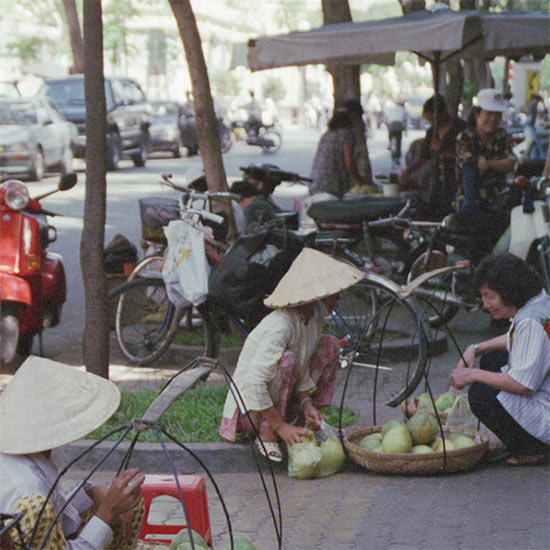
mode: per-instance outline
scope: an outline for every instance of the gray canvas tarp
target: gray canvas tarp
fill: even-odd
[[[329,25],[311,31],[290,33],[285,35],[267,36],[251,39],[248,44],[248,65],[253,70],[311,64],[323,64],[333,62],[356,64],[375,63],[392,64],[394,53],[398,51],[414,51],[429,61],[442,62],[451,57],[491,59],[501,54],[514,59],[530,54],[539,59],[550,52],[550,14],[538,12],[511,12],[497,13],[466,11],[456,12],[446,9],[436,11],[425,10],[394,18],[366,22]]]

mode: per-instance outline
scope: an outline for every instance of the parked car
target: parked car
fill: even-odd
[[[75,125],[65,120],[48,98],[0,98],[0,173],[2,177],[16,175],[27,175],[31,180],[38,181],[43,177],[45,170],[52,169],[65,173],[72,171],[73,149],[77,135],[77,129]]]
[[[13,81],[0,81],[0,97],[10,97],[12,98],[21,97],[21,94],[17,85],[17,82]]]
[[[105,88],[107,119],[107,169],[116,170],[122,158],[131,158],[135,166],[145,166],[150,144],[151,106],[139,85],[133,79],[118,77],[105,77]],[[65,77],[45,80],[39,94],[52,98],[67,120],[74,122],[78,128],[78,137],[75,148],[75,157],[84,159],[86,142],[84,80],[82,73]]]
[[[416,129],[421,129],[425,128],[425,122],[422,116],[424,102],[425,101],[419,98],[412,97],[405,99],[404,107],[407,114],[407,120],[409,125]]]
[[[170,151],[177,158],[181,157],[183,144],[179,123],[180,118],[183,114],[183,108],[181,104],[175,101],[167,100],[156,100],[151,102],[152,108],[152,122],[149,129],[150,135],[150,151]]]

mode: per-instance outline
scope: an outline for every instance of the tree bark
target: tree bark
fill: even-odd
[[[71,47],[73,56],[73,65],[70,69],[71,74],[84,72],[84,45],[77,12],[75,0],[63,0],[64,7],[69,31]]]
[[[208,75],[203,53],[201,41],[193,11],[189,0],[169,0],[171,8],[176,20],[180,36],[183,44],[191,78],[194,100],[198,144],[203,162],[207,183],[209,191],[220,191],[227,190],[227,184],[220,146],[218,124],[213,105]],[[229,204],[225,204],[224,210],[232,217],[232,212]]]
[[[87,0],[84,4],[84,78],[86,111],[86,185],[83,229],[80,246],[80,257],[85,293],[85,330],[83,347],[84,363],[89,372],[108,378],[109,374],[109,340],[107,291],[103,260],[105,218],[106,208],[106,115],[103,68],[102,11],[101,0]]]
[[[361,96],[360,81],[360,65],[327,64],[327,69],[333,79],[334,97],[334,108],[341,106],[347,99],[354,99],[360,101]],[[355,153],[358,169],[361,175],[366,178],[372,184],[372,169],[370,161],[368,148],[365,137],[365,129],[364,124],[354,124],[353,129],[355,141]],[[323,20],[324,25],[348,22],[352,21],[348,0],[322,0]]]

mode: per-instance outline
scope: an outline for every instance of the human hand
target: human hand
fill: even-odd
[[[303,407],[303,411],[305,422],[315,430],[320,429],[320,423],[323,421],[324,417],[311,401],[306,401]]]
[[[478,159],[478,167],[480,171],[480,172],[484,172],[488,170],[489,168],[489,162],[487,158],[482,156],[481,155]]]
[[[462,355],[462,356],[457,363],[456,367],[472,369],[475,365],[475,361],[476,355],[475,349],[473,345],[466,347]]]
[[[301,436],[305,436],[311,440],[311,435],[305,428],[291,425],[286,422],[277,432],[279,436],[283,439],[288,447],[289,447],[297,443],[301,443],[303,441]]]
[[[474,373],[477,372],[473,369],[459,366],[456,366],[451,373],[449,378],[453,386],[459,389],[474,382]]]
[[[113,480],[95,515],[110,526],[114,520],[134,508],[139,502],[141,498],[141,486],[144,481],[145,477],[136,467],[123,472]]]
[[[431,151],[437,153],[439,153],[442,145],[440,140],[436,138],[431,140]]]

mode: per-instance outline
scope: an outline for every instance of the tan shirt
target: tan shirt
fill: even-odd
[[[278,363],[285,352],[293,352],[296,358],[298,371],[296,391],[310,392],[316,388],[309,375],[309,364],[320,340],[328,311],[322,302],[316,302],[313,317],[306,324],[302,321],[296,308],[278,309],[266,316],[247,338],[241,352],[233,378],[248,410],[265,410],[279,400],[279,388],[277,376]],[[232,419],[237,405],[230,390],[226,399],[223,416]]]

